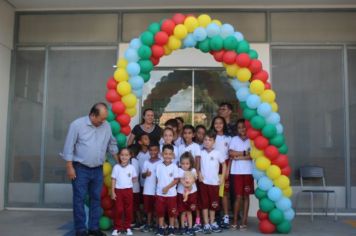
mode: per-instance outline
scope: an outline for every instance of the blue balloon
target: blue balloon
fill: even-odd
[[[273,187],[269,189],[267,195],[269,199],[275,202],[281,199],[282,195],[282,191],[278,188],[277,187]]]
[[[223,24],[221,28],[221,33],[219,34],[223,37],[221,38],[225,38],[229,36],[234,34],[234,29],[232,25],[230,24]]]
[[[129,45],[130,48],[138,50],[141,46],[142,45],[141,41],[137,38],[133,38],[135,39],[132,39]]]
[[[249,89],[245,87],[241,87],[241,89],[240,87],[236,93],[237,99],[242,102],[246,101],[247,99],[250,95]]]
[[[286,197],[283,197],[276,202],[276,207],[281,210],[283,211],[287,211],[286,210],[291,208],[292,204],[291,200],[290,199]]]
[[[135,76],[139,74],[140,72],[140,67],[138,63],[134,62],[130,62],[130,64],[129,62],[126,69],[129,75],[131,76]]]
[[[269,124],[278,125],[276,124],[280,123],[280,115],[278,113],[274,112],[272,112],[266,119],[266,123]]]
[[[137,96],[135,97],[141,98],[142,96],[142,89],[137,89],[139,90],[132,90],[132,94],[133,93]]]
[[[183,45],[188,48],[195,47],[195,46],[197,43],[198,42],[194,39],[193,34],[188,34],[186,38],[183,41]]]
[[[235,91],[239,91],[237,90],[241,88],[244,87],[248,88],[250,84],[249,82],[241,82],[237,79],[235,78],[230,79],[228,80],[233,88],[234,88]]]
[[[285,220],[290,221],[294,219],[295,215],[295,211],[291,208],[289,210],[288,208],[285,212],[284,210],[284,216]]]
[[[249,96],[248,97],[246,101],[247,106],[251,109],[256,109],[261,103],[260,97],[257,95],[253,94]]]
[[[267,117],[271,114],[272,110],[272,107],[267,103],[262,103],[258,106],[257,111],[257,112],[260,116]]]
[[[220,26],[215,23],[210,23],[206,28],[207,36],[211,38],[214,36],[219,35],[221,30],[220,31]]]
[[[258,181],[257,184],[258,182],[258,186],[261,190],[268,191],[271,187],[272,189],[273,183],[268,177],[264,176],[265,177],[261,177]]]
[[[277,134],[282,134],[284,129],[282,124],[278,123],[276,126]]]
[[[241,41],[244,40],[244,37],[242,33],[240,32],[235,32],[234,35],[237,40],[237,41]]]
[[[193,36],[195,40],[199,42],[200,41],[201,41],[205,40],[207,36],[207,32],[206,32],[205,28],[201,27],[199,27],[195,29],[193,33]]]
[[[127,61],[130,62],[137,62],[139,59],[139,57],[136,49],[130,48],[128,48],[125,52],[124,56]]]
[[[265,176],[264,172],[259,170],[255,167],[253,167],[252,174],[255,180],[258,181],[260,178]]]
[[[132,89],[137,90],[141,90],[144,84],[144,79],[140,76],[133,76],[135,77],[131,77],[129,80],[130,86],[131,84]]]

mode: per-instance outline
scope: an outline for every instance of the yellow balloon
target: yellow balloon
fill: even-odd
[[[164,54],[166,55],[170,55],[172,52],[172,50],[166,45],[164,45]]]
[[[111,181],[111,175],[108,175],[104,177],[104,183],[107,188],[111,189],[111,187],[112,181],[111,183],[112,179]]]
[[[250,87],[250,92],[254,94],[260,95],[264,91],[265,87],[263,82],[259,80],[255,80],[251,82]]]
[[[213,23],[214,23],[218,25],[218,26],[222,26],[222,24],[220,20],[215,19],[210,22]]]
[[[125,106],[129,108],[132,108],[136,106],[137,100],[136,96],[134,94],[130,93],[122,97],[122,99],[121,99]]]
[[[131,108],[127,108],[125,111],[125,113],[129,115],[130,117],[134,117],[137,113],[137,111],[135,107]]]
[[[283,190],[284,189],[288,187],[290,183],[290,181],[288,177],[284,175],[281,175],[275,179],[274,180],[274,185],[278,187]]]
[[[237,73],[237,70],[240,68],[235,64],[231,64],[233,65],[227,65],[225,66],[227,74],[231,77],[235,77]]]
[[[181,42],[179,38],[178,40],[178,38],[174,36],[170,36],[168,42],[168,46],[171,50],[175,50],[180,48],[181,46]]]
[[[252,75],[250,70],[247,68],[242,68],[238,69],[238,70],[236,75],[239,81],[244,82],[245,82],[249,81]]]
[[[174,36],[178,38],[178,39],[182,39],[185,38],[188,32],[186,27],[182,24],[178,24],[174,29]]]
[[[269,178],[273,180],[274,179],[278,178],[281,174],[281,169],[276,165],[272,165],[266,170],[266,174]]]
[[[114,77],[117,82],[127,81],[129,78],[129,76],[126,70],[127,69],[121,68],[117,68],[119,69],[116,69],[114,73]]]
[[[264,156],[264,152],[263,151],[256,148],[252,148],[250,154],[250,156],[254,159],[258,159],[256,158],[260,157]]]
[[[282,190],[284,196],[288,197],[288,198],[292,196],[293,192],[292,188],[289,186],[287,187],[286,188]]]
[[[197,19],[196,18],[192,16],[188,16],[184,21],[184,25],[187,29],[189,33],[193,32],[198,26],[199,28],[199,23]]]
[[[271,103],[272,111],[274,112],[278,112],[278,104],[276,102],[272,102],[274,103]]]
[[[124,82],[120,82],[117,86],[117,92],[122,96],[124,96],[130,93],[131,91],[131,85],[126,81],[122,81]]]
[[[103,165],[103,172],[104,176],[106,176],[110,175],[112,171],[112,167],[110,163],[109,162],[105,162]]]
[[[122,58],[120,58],[117,62],[117,67],[120,68],[126,68],[128,64],[128,61],[126,59]]]
[[[255,163],[257,168],[258,169],[263,171],[265,170],[271,165],[271,161],[267,158],[263,156],[261,156],[257,158]]]
[[[199,15],[198,20],[200,26],[205,27],[209,24],[211,23],[211,18],[210,16],[206,14],[201,14],[203,15]]]
[[[267,90],[266,90],[260,95],[261,99],[263,102],[272,103],[275,101],[276,96],[274,92],[275,91],[273,91],[269,89]]]

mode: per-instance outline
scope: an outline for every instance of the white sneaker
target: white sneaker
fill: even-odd
[[[119,231],[115,229],[115,230],[112,231],[112,236],[117,236],[121,233]]]
[[[133,233],[131,229],[129,227],[126,232],[126,235],[130,236],[134,234]]]
[[[225,224],[227,224],[228,226],[229,222],[229,216],[227,215],[226,214],[223,218],[224,225]]]

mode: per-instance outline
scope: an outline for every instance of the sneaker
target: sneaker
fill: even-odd
[[[158,228],[157,233],[156,231],[156,236],[164,236],[164,228],[160,228],[162,227]]]
[[[222,231],[222,230],[216,222],[214,222],[211,226],[211,228],[212,232],[217,233],[223,232]]]
[[[193,228],[189,228],[188,230],[187,228],[187,235],[190,236],[194,236],[195,234],[195,230],[194,232]]]
[[[229,221],[230,220],[228,215],[225,215],[220,223],[221,223],[220,226],[225,229],[228,229],[230,224]]]
[[[195,224],[193,227],[193,229],[195,233],[203,231],[202,230],[202,225],[200,224]]]
[[[174,227],[168,227],[167,235],[170,236],[175,236],[175,231]]]
[[[146,224],[142,227],[141,232],[147,233],[148,232],[150,232],[150,226]]]
[[[175,231],[176,236],[177,235],[181,235],[185,234],[185,232],[184,228],[183,228],[179,227],[181,228],[176,228]]]
[[[143,225],[139,223],[135,223],[133,227],[132,225],[132,229],[137,230],[141,230],[143,226]]]
[[[113,230],[111,235],[114,236],[118,236],[120,232],[119,231],[115,229],[116,230]]]
[[[204,234],[211,234],[212,230],[209,224],[208,224],[204,226],[203,230],[202,230]]]
[[[134,234],[133,233],[131,229],[129,227],[126,231],[126,235],[130,236]]]

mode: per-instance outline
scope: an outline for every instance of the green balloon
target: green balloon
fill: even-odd
[[[274,137],[275,136],[277,131],[275,125],[269,124],[268,124],[264,126],[262,130],[262,134],[267,138],[269,139]]]
[[[289,221],[285,220],[283,221],[281,222],[283,223],[278,224],[276,228],[279,233],[283,233],[286,234],[290,232],[291,230],[291,223]]]
[[[256,198],[260,200],[266,197],[267,197],[267,191],[262,190],[259,188],[258,187],[255,191],[255,194]]]
[[[287,154],[288,152],[288,146],[285,144],[284,144],[279,148],[278,149],[281,154]]]
[[[258,54],[256,50],[252,49],[250,49],[248,53],[248,55],[249,55],[251,59],[258,59]]]
[[[110,229],[112,225],[112,221],[107,217],[105,216],[101,216],[99,222],[99,226],[101,230],[106,230]]]
[[[275,136],[271,139],[270,138],[270,143],[275,146],[277,147],[281,147],[284,143],[285,140],[283,135],[282,134],[278,134]]]
[[[265,121],[263,117],[258,115],[257,115],[253,117],[252,116],[251,123],[251,124],[254,129],[258,129],[261,130],[265,125]]]
[[[110,124],[112,132],[114,136],[118,134],[119,133],[121,129],[120,125],[117,121],[113,120],[115,121],[111,121]]]
[[[277,225],[278,224],[282,223],[283,219],[284,221],[284,216],[282,211],[276,208],[272,209],[269,213],[269,218],[272,223]]]
[[[122,133],[118,133],[115,137],[117,141],[117,143],[120,148],[122,148],[126,146],[126,136]]]
[[[147,73],[151,72],[152,68],[153,70],[153,65],[151,61],[149,60],[139,60],[140,69],[142,70],[139,70],[143,73]]]
[[[238,44],[237,39],[233,36],[231,35],[227,37],[223,40],[223,47],[227,50],[235,50],[235,48],[236,48]]]
[[[275,208],[275,205],[273,201],[269,199],[267,198],[269,197],[265,197],[265,198],[260,199],[259,204],[260,209],[265,212],[269,212]]]
[[[160,31],[160,23],[156,22],[155,22],[151,24],[150,24],[147,29],[149,31],[153,34],[155,35],[156,33]]]
[[[142,77],[145,83],[149,81],[150,77],[150,73],[140,73],[139,75]]]
[[[114,120],[115,120],[115,115],[110,108],[108,111],[108,114],[107,121],[110,122]]]
[[[243,117],[248,120],[251,120],[255,115],[256,117],[257,112],[256,109],[252,109],[246,108],[243,110]]]
[[[241,102],[239,103],[241,108],[244,109],[248,108],[246,102]]]
[[[214,36],[213,36],[210,41],[210,48],[215,51],[218,51],[222,49],[224,45],[224,42],[222,37],[218,35]]]
[[[152,53],[151,48],[145,45],[142,45],[138,50],[138,55],[139,55],[141,59],[149,59],[151,57]]]
[[[150,32],[150,31],[146,31],[142,33],[140,37],[141,42],[146,45],[148,46],[152,46],[154,42],[154,37],[153,33]]]
[[[199,41],[199,45],[197,45],[200,50],[205,53],[207,53],[211,50],[210,45],[210,40],[211,39],[207,38],[206,39],[200,42]]]
[[[249,43],[245,40],[242,40],[238,42],[237,48],[236,48],[238,53],[248,53],[250,49]]]

